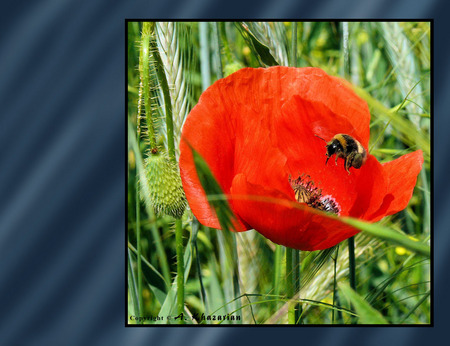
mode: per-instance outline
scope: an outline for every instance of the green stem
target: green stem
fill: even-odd
[[[339,297],[337,296],[337,292],[336,288],[337,284],[337,264],[339,249],[339,245],[337,245],[334,257],[333,256],[334,266],[334,270],[333,291],[333,307],[335,307],[338,305],[340,305],[339,301]],[[332,324],[335,324],[335,309],[333,309],[332,312]],[[342,322],[342,315],[341,311],[338,311],[338,319],[341,324]]]
[[[225,22],[220,22],[215,25],[217,25],[217,29],[219,32],[219,37],[220,41],[222,44],[222,52],[225,60],[225,64],[229,64],[233,63],[233,56],[230,48],[229,45],[226,31]]]
[[[349,27],[348,22],[344,22],[342,23],[343,31],[343,54],[344,58],[343,65],[344,75],[347,80],[350,80],[351,74],[350,66],[349,47]]]
[[[278,245],[276,245],[275,254],[274,264],[275,268],[274,269],[274,294],[276,298],[279,298],[280,292],[280,278],[281,272],[282,252],[282,246]],[[278,302],[276,299],[274,303],[275,305],[274,307],[277,311],[278,307]]]
[[[215,33],[215,41],[217,48],[217,52],[218,56],[217,60],[218,64],[218,77],[219,79],[223,78],[223,69],[221,57],[222,57],[222,48],[220,44],[220,33],[218,23],[216,22],[214,27]]]
[[[176,249],[177,259],[177,315],[178,315],[184,312],[184,253],[184,249],[182,235],[182,224],[181,219],[176,219],[175,222]],[[180,324],[184,324],[184,320],[185,319],[181,318],[178,320]]]
[[[290,61],[290,65],[296,67],[297,63],[297,24],[298,23],[294,22],[292,24],[292,31],[291,44]]]
[[[355,266],[355,252],[354,237],[352,237],[348,239],[349,262],[349,275],[350,287],[354,290],[356,290]]]
[[[299,300],[300,296],[300,252],[299,250],[295,250],[293,251],[292,262],[292,267],[293,273],[292,271],[292,276],[294,291],[295,296],[297,301]],[[300,324],[301,309],[301,304],[298,302],[294,304],[294,312],[295,322],[296,324]]]
[[[300,324],[301,309],[301,305],[298,301],[300,297],[300,253],[298,250],[287,248],[286,251],[286,265],[288,285],[288,294],[289,298],[295,297],[295,301],[289,306],[288,315],[289,324]],[[290,50],[290,65],[295,67],[297,60],[297,23],[293,22],[292,25],[291,52]]]
[[[355,266],[355,252],[354,237],[352,237],[348,239],[349,262],[349,278],[350,286],[356,293],[356,278],[355,271],[356,273]],[[352,317],[352,322],[355,323],[356,321],[355,317]]]
[[[150,143],[150,148],[152,151],[157,149],[155,134],[154,125],[152,117],[152,103],[150,93],[150,74],[149,70],[150,62],[149,60],[151,36],[153,29],[152,23],[144,22],[142,32],[141,38],[140,59],[139,67],[141,83],[142,83],[144,101],[148,132],[148,135]]]
[[[300,286],[300,266],[299,251],[291,248],[286,248],[286,286],[287,298],[290,299],[294,298],[292,302],[289,304],[288,311],[288,324],[300,324],[301,309],[301,305],[297,302],[299,298]]]
[[[138,255],[137,260],[138,284],[138,297],[139,313],[141,318],[144,314],[143,313],[143,305],[142,284],[143,280],[142,273],[142,268],[141,255],[142,251],[141,246],[141,237],[140,216],[139,193],[139,184],[140,183],[136,182],[136,226],[137,248]],[[142,324],[143,320],[139,318],[139,323]]]
[[[208,38],[208,23],[204,22],[199,22],[200,44],[200,63],[201,73],[202,87],[202,91],[206,90],[206,88],[210,86],[211,82],[210,75],[209,49]]]
[[[343,35],[343,54],[344,58],[343,65],[343,69],[344,75],[347,80],[350,80],[351,76],[349,53],[349,24],[346,22],[342,23]],[[351,288],[356,291],[355,263],[355,252],[354,237],[348,238],[349,263],[349,279]],[[352,317],[352,323],[356,323],[356,318]]]
[[[286,248],[286,291],[287,297],[288,299],[292,299],[294,295],[294,289],[292,275],[293,277],[293,270],[292,266],[293,262],[293,254],[294,250],[290,248]],[[291,324],[295,324],[295,306],[293,303],[289,303],[288,310],[288,323]]]

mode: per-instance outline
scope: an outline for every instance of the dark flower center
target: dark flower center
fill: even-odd
[[[294,180],[289,177],[289,181],[295,193],[296,200],[300,203],[304,203],[310,207],[323,211],[328,212],[339,215],[340,211],[340,207],[334,198],[330,195],[322,195],[322,189],[316,187],[314,182],[309,175],[302,174],[298,178]]]

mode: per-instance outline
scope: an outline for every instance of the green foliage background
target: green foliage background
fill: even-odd
[[[155,23],[154,38],[161,56],[169,86],[174,118],[174,132],[177,154],[180,133],[184,119],[204,89],[218,79],[244,67],[262,67],[276,64],[288,66],[295,48],[295,65],[320,67],[330,74],[347,78],[354,86],[358,94],[367,101],[372,115],[369,150],[381,162],[390,161],[406,153],[419,149],[423,149],[425,162],[409,205],[404,211],[384,219],[356,236],[356,292],[348,287],[348,253],[346,241],[328,251],[300,252],[301,276],[300,301],[302,308],[301,324],[389,323],[398,324],[430,324],[430,262],[429,253],[431,212],[430,207],[430,161],[431,97],[430,92],[431,30],[429,22],[352,22],[348,23],[330,22],[254,22],[186,23]],[[285,248],[272,243],[253,230],[239,234],[207,228],[198,223],[189,210],[183,214],[185,323],[287,324],[287,300]],[[150,317],[176,315],[176,245],[174,233],[174,220],[168,216],[155,215],[149,202],[137,192],[144,178],[144,161],[148,154],[149,145],[145,116],[140,103],[140,87],[139,57],[142,23],[127,22],[128,142],[128,222],[127,226],[128,298],[128,323],[175,323],[166,319],[138,321],[137,316]],[[151,74],[157,138],[160,147],[167,147],[167,133],[164,122],[165,112],[160,84],[155,76]],[[210,321],[191,318],[202,315],[224,315],[229,313],[242,318],[238,321]],[[420,251],[409,244],[414,242],[426,250]],[[137,260],[138,240],[141,257],[140,266]],[[138,289],[139,277],[142,281],[142,291]],[[293,27],[297,38],[293,44]]]

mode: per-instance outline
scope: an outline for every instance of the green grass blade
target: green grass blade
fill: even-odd
[[[132,301],[132,305],[134,309],[134,313],[133,311],[129,311],[130,316],[131,315],[140,316],[140,312],[137,294],[137,290],[136,279],[131,265],[132,261],[130,251],[129,249],[127,253],[128,255],[128,291]]]
[[[408,313],[401,321],[400,324],[403,324],[416,309],[430,296],[430,291],[428,291],[417,303]]]
[[[370,235],[389,242],[395,244],[399,245],[407,249],[423,256],[430,257],[430,247],[422,243],[412,240],[406,236],[388,228],[380,226],[381,225],[367,223],[356,219],[348,218],[343,218],[342,220],[347,223],[357,228]]]
[[[193,157],[196,170],[201,184],[207,196],[224,196],[222,189],[214,177],[206,162],[195,149],[191,147]],[[226,198],[221,199],[215,198],[209,200],[210,205],[215,211],[222,229],[230,232],[233,228],[233,222],[235,217]]]
[[[346,284],[340,284],[339,288],[342,293],[353,306],[359,317],[359,322],[362,324],[388,324],[388,321],[384,319],[380,312],[379,312],[369,305],[365,300]]]

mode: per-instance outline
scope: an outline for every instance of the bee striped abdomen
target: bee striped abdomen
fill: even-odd
[[[334,137],[339,141],[339,143],[342,145],[345,156],[354,151],[358,151],[358,143],[351,136],[344,134],[339,134]]]

